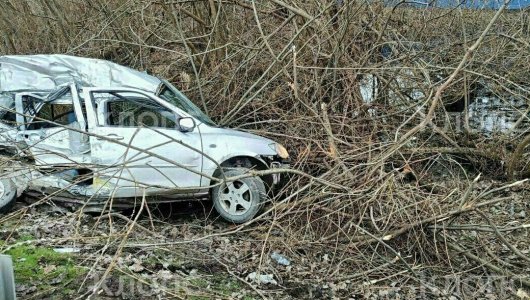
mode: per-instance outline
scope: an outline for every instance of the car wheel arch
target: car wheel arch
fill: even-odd
[[[268,164],[262,159],[258,157],[247,156],[244,155],[234,156],[225,160],[219,164],[220,168],[217,168],[212,176],[218,178],[222,176],[222,172],[221,168],[239,167],[257,170],[261,171],[270,169],[269,168]],[[273,179],[272,175],[261,176],[265,184],[267,189],[271,188],[273,183]],[[211,180],[211,185],[215,184],[215,180]]]

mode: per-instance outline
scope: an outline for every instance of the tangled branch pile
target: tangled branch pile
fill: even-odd
[[[293,177],[282,198],[276,199],[257,220],[235,228],[206,231],[188,239],[184,236],[162,242],[129,235],[127,223],[107,243],[91,242],[96,232],[79,233],[79,242],[114,249],[117,257],[132,248],[144,253],[159,247],[170,249],[210,241],[212,245],[222,244],[225,237],[237,240],[237,259],[204,255],[200,259],[228,268],[229,276],[244,277],[251,271],[274,274],[282,287],[253,286],[251,292],[268,298],[276,295],[342,297],[357,295],[381,295],[380,290],[400,294],[423,292],[432,297],[471,294],[486,284],[478,280],[457,283],[431,279],[497,275],[510,281],[506,292],[516,294],[519,288],[530,288],[528,234],[529,186],[523,178],[529,174],[527,147],[530,59],[529,11],[446,9],[412,7],[403,3],[388,7],[379,2],[274,0],[266,1],[211,0],[207,1],[120,0],[106,1],[3,1],[0,15],[3,54],[62,53],[107,59],[170,79],[218,123],[282,140],[291,153],[294,168],[310,175]],[[510,125],[499,132],[488,127],[488,112],[479,114],[486,100],[495,101]],[[282,252],[294,262],[289,269],[275,264],[267,258],[274,251]],[[183,295],[177,289],[166,295]]]

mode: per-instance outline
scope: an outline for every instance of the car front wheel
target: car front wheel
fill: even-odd
[[[247,177],[231,181],[228,181],[212,188],[212,198],[214,206],[219,215],[229,222],[238,223],[244,223],[252,219],[262,209],[267,197],[267,192],[263,180],[258,177]],[[244,168],[227,169],[224,173],[226,178],[240,176],[248,173],[248,169]]]

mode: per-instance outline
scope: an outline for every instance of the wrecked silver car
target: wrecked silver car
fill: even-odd
[[[6,212],[23,192],[45,194],[69,203],[81,204],[87,207],[105,205],[115,209],[139,204],[145,196],[154,202],[165,202],[193,198],[211,198],[218,213],[228,221],[239,223],[248,221],[258,213],[271,190],[280,183],[281,175],[273,172],[261,177],[249,175],[250,170],[266,170],[287,166],[289,155],[283,146],[269,139],[243,132],[219,127],[181,92],[167,81],[108,61],[61,55],[36,55],[32,56],[0,56],[0,145],[6,155],[3,160],[3,174],[0,180],[0,211]]]

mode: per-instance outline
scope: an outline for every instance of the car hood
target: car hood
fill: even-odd
[[[277,153],[268,145],[275,143],[275,141],[253,134],[245,132],[227,128],[216,127],[212,127],[202,123],[199,127],[202,136],[206,144],[214,140],[221,141],[229,144],[252,148],[256,150],[259,148],[261,153],[259,154],[268,155],[274,155]]]
[[[223,136],[228,136],[244,138],[258,140],[262,141],[268,144],[272,143],[276,143],[274,141],[267,138],[262,137],[258,135],[253,134],[228,128],[216,127],[212,127],[202,123],[200,127],[201,134],[214,134]]]

